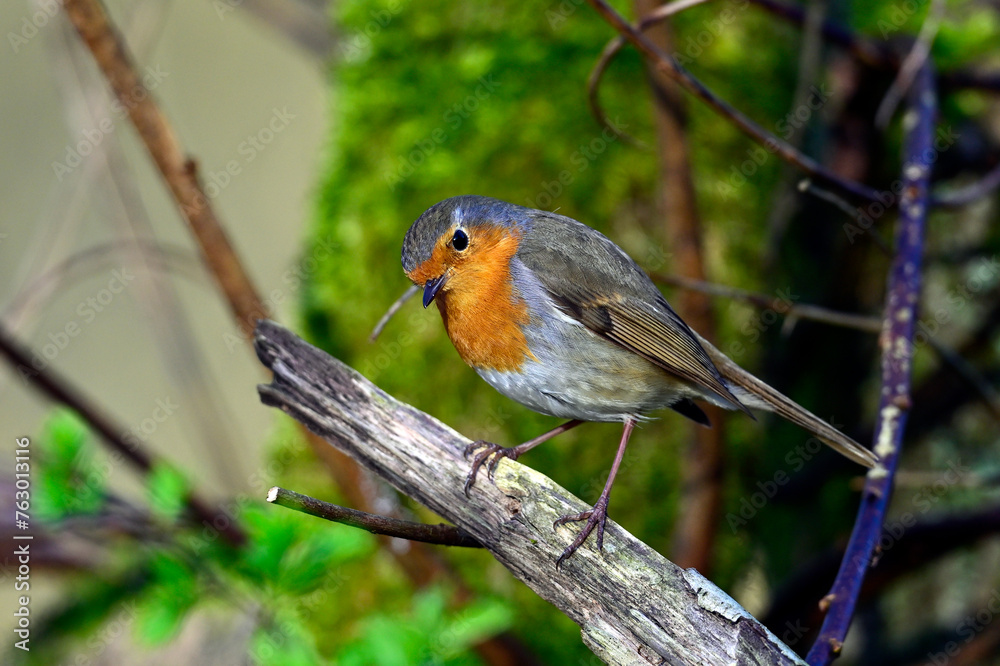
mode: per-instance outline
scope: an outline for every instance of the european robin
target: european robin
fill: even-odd
[[[635,424],[651,411],[668,407],[701,424],[710,425],[695,399],[750,414],[749,407],[773,412],[802,427],[840,453],[860,464],[872,468],[878,459],[870,451],[746,371],[687,326],[640,267],[626,253],[601,233],[571,218],[480,196],[458,196],[443,201],[426,210],[405,233],[401,262],[408,278],[423,289],[423,307],[436,303],[448,335],[462,359],[500,393],[540,413],[570,421],[512,449],[481,441],[470,446],[466,456],[479,449],[464,486],[468,494],[479,468],[488,461],[490,475],[501,458],[514,459],[543,442],[586,421],[624,422],[624,430],[606,485],[592,510],[562,517],[554,525],[586,520],[582,531],[557,559],[557,566],[580,547],[596,526],[598,546],[601,550],[611,488]]]

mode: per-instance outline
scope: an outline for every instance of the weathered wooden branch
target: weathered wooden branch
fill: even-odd
[[[518,578],[580,625],[585,644],[609,664],[804,664],[793,652],[719,588],[695,570],[682,570],[609,520],[602,556],[589,541],[558,570],[555,560],[576,534],[574,525],[553,529],[553,522],[560,516],[590,508],[545,476],[510,460],[501,461],[492,484],[481,474],[468,498],[462,491],[469,464],[462,454],[470,441],[424,413],[389,396],[352,369],[274,323],[263,320],[258,326],[254,343],[259,357],[275,374],[272,383],[258,387],[263,402],[283,410],[397,488],[472,535]]]

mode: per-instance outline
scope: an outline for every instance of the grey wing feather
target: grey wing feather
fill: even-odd
[[[534,233],[526,235],[516,255],[534,274],[559,307],[598,335],[645,358],[656,365],[715,395],[724,402],[753,416],[729,388],[710,358],[690,329],[672,309],[645,273],[619,248],[600,233],[570,218],[549,213],[534,212],[530,217]],[[608,285],[615,285],[615,294],[608,294]]]

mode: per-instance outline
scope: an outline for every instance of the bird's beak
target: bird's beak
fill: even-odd
[[[447,279],[447,272],[438,277],[427,281],[424,286],[423,301],[423,307],[426,308],[431,304],[439,290],[443,287]]]

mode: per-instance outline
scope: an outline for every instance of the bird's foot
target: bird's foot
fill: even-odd
[[[468,496],[473,485],[479,468],[488,462],[488,478],[493,482],[496,469],[501,459],[506,458],[516,461],[521,452],[517,447],[506,448],[484,440],[478,440],[467,446],[464,453],[466,457],[478,449],[482,449],[473,460],[471,468],[464,485],[464,492]]]
[[[598,550],[603,553],[603,538],[607,516],[608,498],[602,495],[592,509],[578,514],[566,515],[556,520],[553,525],[554,528],[570,522],[586,521],[586,523],[578,536],[561,554],[555,564],[558,569],[563,562],[575,553],[593,531],[597,527],[597,540]]]

